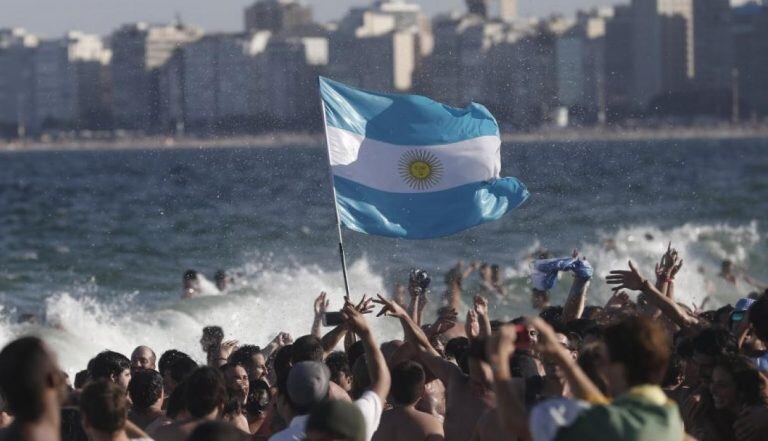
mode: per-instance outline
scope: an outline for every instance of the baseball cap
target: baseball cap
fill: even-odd
[[[731,315],[731,320],[735,322],[741,321],[744,317],[749,309],[756,300],[746,297],[745,298],[741,298],[735,303],[734,310]]]
[[[366,441],[366,427],[364,418],[359,408],[351,402],[336,400],[329,400],[321,403],[314,408],[307,422],[306,432],[318,432],[336,437],[342,438],[346,441]]]
[[[289,398],[294,405],[305,408],[320,402],[326,398],[329,390],[330,372],[325,364],[313,361],[306,361],[295,364],[290,370],[287,381],[287,390]]]

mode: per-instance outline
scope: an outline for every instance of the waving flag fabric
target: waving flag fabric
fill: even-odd
[[[447,106],[422,96],[367,92],[321,77],[320,84],[331,168],[341,222],[349,229],[368,234],[415,239],[423,239],[444,236],[499,218],[525,201],[530,196],[525,186],[515,178],[500,178],[500,141],[498,123],[486,108],[474,103],[463,109]]]

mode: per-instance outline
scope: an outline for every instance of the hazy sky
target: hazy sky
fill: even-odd
[[[242,28],[242,10],[254,0],[1,0],[0,5],[0,27],[22,27],[33,33],[49,37],[59,36],[67,30],[76,29],[93,33],[106,34],[121,24],[134,21],[163,22],[171,21],[178,12],[186,23],[198,25],[209,31],[236,31]],[[572,14],[576,9],[630,2],[628,0],[518,0],[520,14],[529,16],[544,15],[554,12]],[[370,4],[372,0],[303,0],[314,7],[316,20],[323,21],[339,18],[350,6]],[[464,0],[415,0],[429,13],[464,9]]]

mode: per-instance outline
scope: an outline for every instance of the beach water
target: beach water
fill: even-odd
[[[137,344],[148,344],[159,352],[175,347],[203,359],[198,342],[202,326],[216,324],[243,343],[265,344],[281,329],[299,335],[309,332],[313,299],[321,289],[330,292],[333,306],[340,306],[343,288],[338,261],[335,223],[325,151],[317,145],[245,149],[238,148],[0,153],[0,343],[26,333],[42,335],[57,349],[62,365],[72,376],[98,351],[109,348],[127,353]],[[594,264],[597,274],[590,293],[590,303],[603,303],[611,294],[602,278],[611,269],[624,268],[630,256],[640,264],[647,278],[669,239],[686,260],[676,285],[680,301],[698,305],[709,292],[714,293],[707,308],[729,303],[751,291],[748,285],[728,286],[716,278],[721,260],[728,259],[755,278],[768,282],[768,139],[621,142],[531,143],[503,146],[503,175],[519,177],[529,188],[532,198],[520,209],[499,220],[447,238],[423,241],[403,241],[344,232],[353,294],[389,293],[395,281],[405,281],[410,267],[424,267],[433,277],[433,307],[443,289],[442,276],[457,260],[482,260],[502,265],[512,298],[494,305],[494,316],[510,318],[528,312],[528,257],[542,247],[564,256],[576,247]],[[179,301],[182,272],[192,267],[211,278],[216,269],[225,269],[236,278],[230,294]],[[377,319],[374,324],[382,333],[392,335],[398,327],[390,319]],[[564,297],[569,283],[566,275],[552,294],[558,302]],[[36,324],[18,320],[24,314],[36,315]],[[469,290],[477,283],[475,275],[465,283]]]

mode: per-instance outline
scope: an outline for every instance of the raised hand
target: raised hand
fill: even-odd
[[[229,340],[223,342],[219,347],[219,359],[227,360],[232,353],[237,347],[238,341],[236,340]]]
[[[319,295],[314,302],[314,311],[316,316],[320,316],[326,312],[329,305],[329,300],[327,300],[327,293],[323,291]]]
[[[474,309],[470,309],[467,314],[465,325],[465,331],[469,339],[475,339],[479,337],[480,331],[480,326],[477,314]]]
[[[459,314],[456,310],[449,306],[443,306],[443,307],[437,310],[437,314],[438,318],[443,318],[443,317],[447,318],[452,319],[455,321]]]
[[[612,288],[614,292],[624,289],[635,290],[641,290],[643,286],[647,281],[646,279],[642,277],[631,260],[628,262],[630,270],[629,271],[623,270],[612,270],[606,278],[607,284],[618,285]]]
[[[273,341],[278,347],[283,347],[289,345],[293,343],[293,340],[290,334],[285,332],[280,332],[275,338]]]
[[[381,317],[383,315],[399,318],[404,318],[408,317],[408,315],[404,308],[403,308],[398,304],[390,300],[386,299],[379,294],[377,299],[372,299],[372,302],[376,304],[383,306],[377,315],[377,317]]]
[[[350,330],[359,336],[369,333],[370,329],[366,320],[363,314],[354,304],[347,302],[342,310],[342,314],[345,320],[345,322],[349,330]]]
[[[474,297],[473,309],[475,313],[479,316],[483,316],[488,317],[488,300],[483,297],[478,295]]]
[[[614,291],[614,293],[605,305],[604,309],[608,310],[617,309],[621,309],[627,305],[630,301],[628,294],[624,291]]]
[[[565,349],[557,337],[554,329],[549,324],[539,317],[534,317],[527,320],[527,324],[535,329],[538,333],[537,342],[535,345],[535,349],[540,353],[544,355],[556,355]]]
[[[369,298],[364,294],[361,300],[355,307],[356,310],[362,314],[368,314],[373,312],[374,308],[373,304],[374,300],[373,298]],[[376,294],[380,297],[382,295]]]

